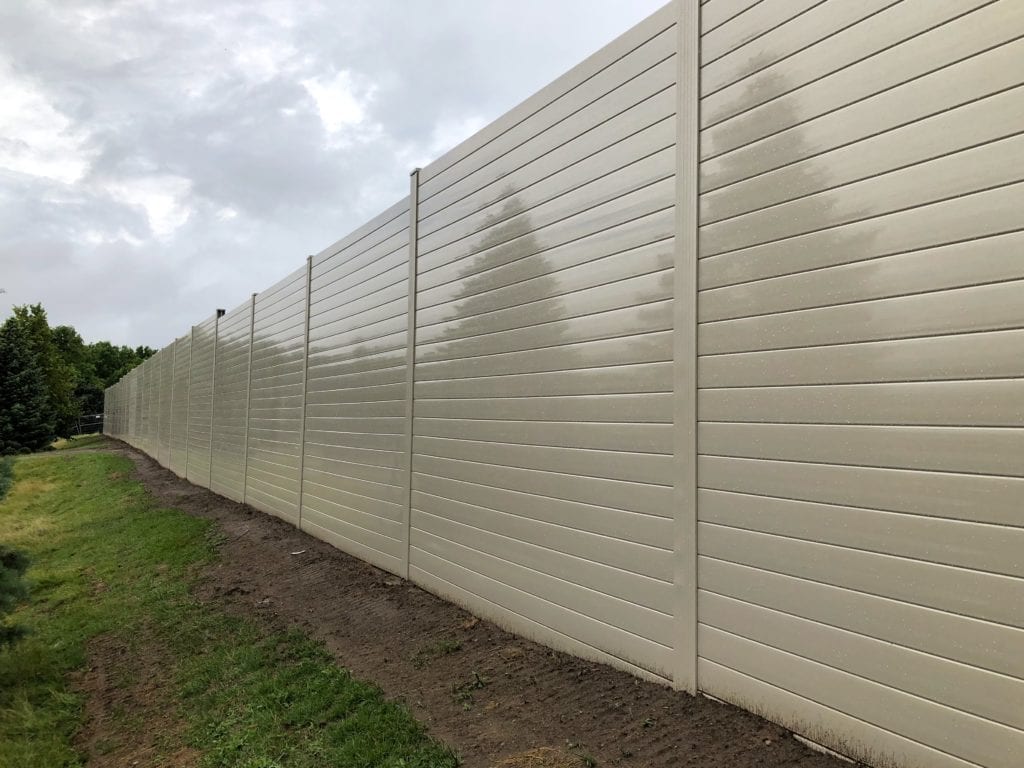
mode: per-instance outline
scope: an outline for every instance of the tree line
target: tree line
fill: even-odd
[[[77,432],[80,416],[103,413],[104,390],[156,352],[148,347],[116,346],[106,341],[87,344],[73,327],[65,325],[50,328],[44,308],[40,304],[17,306],[0,328],[0,456],[44,449],[58,437],[67,437]]]

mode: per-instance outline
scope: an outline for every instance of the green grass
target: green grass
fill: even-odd
[[[31,630],[26,640],[0,656],[0,768],[52,768],[81,765],[71,741],[82,720],[83,702],[69,684],[69,674],[84,665],[88,640],[108,632],[133,647],[139,637],[151,638],[165,650],[173,683],[165,695],[184,723],[184,744],[168,745],[167,750],[186,745],[200,752],[200,766],[260,768],[329,766],[391,768],[451,768],[459,762],[446,747],[430,740],[402,706],[385,701],[376,687],[355,680],[335,665],[323,647],[300,633],[272,633],[257,622],[231,616],[195,598],[191,591],[201,567],[215,558],[216,533],[209,523],[157,505],[138,482],[128,479],[132,466],[127,459],[98,452],[77,455],[59,454],[15,462],[15,484],[0,507],[0,541],[27,551],[32,559],[33,598],[11,618]],[[128,713],[121,713],[125,737],[145,725]]]
[[[105,438],[102,434],[87,434],[85,435],[79,435],[68,438],[61,438],[55,441],[51,447],[56,450],[64,450],[90,447],[94,447],[104,442]]]

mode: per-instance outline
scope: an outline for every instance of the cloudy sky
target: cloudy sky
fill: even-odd
[[[7,316],[13,304],[43,302],[53,324],[72,323],[87,339],[162,347],[218,307],[233,308],[406,194],[409,170],[440,155],[664,4],[664,0],[244,0],[106,0],[8,0],[0,4],[0,290],[0,315]]]

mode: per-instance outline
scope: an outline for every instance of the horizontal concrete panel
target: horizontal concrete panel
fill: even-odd
[[[698,492],[699,518],[704,521],[734,528],[823,543],[1012,576],[1024,576],[1024,527],[989,525],[961,520],[951,520],[923,515],[911,515],[851,507],[702,489]]]
[[[369,563],[392,573],[401,574],[405,572],[404,559],[404,550],[397,554],[391,550],[393,546],[393,540],[362,529],[334,516],[325,515],[310,507],[304,515],[300,525],[301,530]]]
[[[346,510],[343,516],[361,519],[360,526],[404,541],[404,504],[397,501],[396,487],[365,481],[311,469],[303,483],[303,501],[325,513],[330,515],[329,507],[337,507]]]
[[[530,373],[555,372],[577,369],[668,361],[672,359],[671,330],[564,344],[553,347],[477,356],[472,358],[416,363],[416,382],[505,375],[525,375]]]
[[[742,2],[743,10],[723,22],[722,15],[711,13],[708,19],[701,13],[701,61],[711,61],[762,36],[774,28],[800,15],[817,4],[820,0],[763,0],[752,4]]]
[[[822,705],[808,694],[801,696],[784,687],[775,685],[704,658],[698,660],[698,673],[713,696],[741,707],[774,713],[773,719],[784,726],[802,733],[814,734],[815,743],[851,754],[867,764],[896,760],[909,768],[977,768],[976,764],[953,756],[847,714],[842,708],[833,709]]]
[[[903,0],[867,0],[853,5],[842,0],[829,0],[816,4],[787,22],[765,31],[743,44],[730,49],[723,54],[704,58],[699,85],[701,96],[717,93],[728,86],[766,68],[842,31],[882,10],[897,4]],[[705,5],[701,10],[702,30],[712,30],[728,20],[724,18],[730,4],[717,2]]]
[[[426,437],[453,438],[533,446],[552,446],[641,453],[671,454],[673,450],[672,424],[626,423],[618,424],[610,431],[605,423],[471,420],[416,418],[414,425],[414,435]]]
[[[702,626],[699,637],[711,651],[708,660],[732,669],[746,668],[751,676],[806,697],[812,697],[817,686],[826,685],[834,694],[830,698],[847,713],[923,744],[929,745],[967,761],[995,768],[1010,768],[1020,748],[1024,748],[1024,733],[896,690],[752,641]]]
[[[365,325],[352,324],[350,317],[318,330],[315,336],[311,335],[310,354],[315,355],[317,360],[323,359],[324,353],[334,351],[336,359],[343,360],[349,357],[365,356],[404,347],[408,325],[406,307],[407,299],[396,298],[357,317],[359,322],[365,321]]]
[[[383,361],[381,367],[375,369],[337,373],[332,370],[331,364],[309,365],[308,393],[313,393],[352,388],[357,389],[374,386],[388,386],[405,381],[405,367],[398,364],[397,355],[393,355],[392,359]]]
[[[364,432],[347,432],[336,430],[329,431],[312,429],[308,423],[304,435],[305,445],[319,445],[358,448],[369,450],[377,450],[399,452],[404,450],[404,436],[393,434],[375,434]]]
[[[886,256],[1020,230],[1020,221],[1016,218],[1017,202],[1024,191],[1024,184],[1019,183],[925,206],[910,209],[781,241],[762,244],[740,251],[702,259],[699,268],[700,289],[718,287]]]
[[[502,583],[520,592],[543,600],[562,609],[561,629],[571,633],[586,642],[588,639],[599,647],[603,645],[614,648],[616,641],[606,637],[612,634],[617,635],[624,648],[631,648],[638,658],[647,658],[647,664],[656,668],[668,649],[656,641],[633,633],[603,618],[591,616],[588,609],[596,613],[607,612],[614,604],[625,616],[631,610],[626,602],[613,603],[607,596],[602,597],[595,592],[502,559],[444,539],[425,531],[418,530],[412,553],[412,564],[419,568],[433,565],[432,571],[443,578],[448,570],[437,566],[427,555],[476,572],[481,578],[475,585],[484,584],[483,578]],[[636,621],[642,621],[641,616],[647,619],[646,631],[652,634],[658,629],[667,630],[665,623],[656,612],[648,611],[637,617]],[[544,614],[534,607],[534,613],[529,614],[539,619]],[[629,623],[628,619],[613,619],[613,622]]]
[[[1024,688],[1011,678],[962,664],[949,665],[948,660],[776,611],[703,591],[699,596],[702,624],[770,647],[784,649],[810,660],[931,701],[946,701],[955,708],[988,720],[1017,728],[1024,724]]]
[[[1017,65],[1024,49],[1024,41],[1016,40],[958,61],[921,77],[789,127],[701,163],[701,190],[707,192],[828,151],[946,111],[1019,85]],[[848,6],[839,0],[833,0],[830,4],[859,9],[863,4]]]
[[[326,387],[320,386],[314,387],[312,380],[305,398],[308,405],[321,404],[336,404],[371,403],[389,401],[400,401],[404,399],[405,384],[404,377],[402,382],[349,388],[341,387]],[[321,379],[319,383],[340,384],[334,379]]]
[[[339,535],[343,530],[354,534],[356,539],[362,538],[367,545],[374,543],[379,550],[399,559],[404,559],[404,533],[401,521],[391,520],[375,514],[367,514],[356,508],[328,501],[315,495],[317,486],[311,484],[303,493],[303,516],[310,514],[310,519],[316,521],[319,526],[335,530]],[[358,532],[351,530],[358,528]]]
[[[1024,492],[1024,479],[942,472],[932,472],[794,462],[703,456],[698,461],[701,488],[856,507],[1012,526],[1020,526],[1019,500]],[[978,505],[978,499],[985,499],[984,505]]]
[[[672,291],[672,273],[670,269],[628,278],[562,295],[544,298],[495,311],[487,311],[488,295],[456,303],[466,314],[448,322],[419,328],[417,332],[417,340],[425,344],[454,341],[466,338],[476,338],[493,333],[498,333],[633,307],[670,299]],[[549,294],[554,290],[550,284],[545,288]]]
[[[505,232],[493,229],[504,223],[510,235],[529,228],[539,229],[578,211],[601,205],[630,191],[648,186],[672,174],[670,155],[674,154],[675,118],[666,117],[647,129],[608,148],[593,157],[560,170],[542,181],[524,188],[505,187],[505,195],[490,205],[481,207],[429,234],[421,232],[418,246],[432,266],[437,260],[429,255],[436,250],[456,246],[467,255],[475,252],[480,236],[489,245]]]
[[[312,275],[315,279],[325,272],[341,264],[352,263],[346,252],[364,253],[373,248],[375,244],[386,240],[408,226],[409,197],[407,196],[350,233],[336,241],[313,257],[312,262]]]
[[[536,211],[516,212],[492,233],[479,235],[470,242],[443,248],[419,259],[420,273],[426,277],[425,287],[429,287],[432,270],[472,257],[477,261],[473,270],[490,269],[615,227],[674,206],[674,182],[666,173],[671,169],[671,159],[667,159],[668,165],[662,164],[661,174],[656,167],[650,169],[653,175],[661,178],[647,185],[624,190],[602,203],[574,209],[568,201],[560,201],[561,210],[551,210],[544,220],[545,226],[538,226]],[[513,211],[518,206],[512,197],[507,203]],[[458,270],[466,270],[466,265],[462,264]]]
[[[866,466],[1014,476],[1024,476],[1024,429],[1000,428],[862,426],[759,423],[702,423],[697,427],[701,454],[710,455]]]
[[[566,447],[554,447],[473,441],[460,439],[426,437],[417,435],[414,439],[414,450],[420,455],[480,462],[527,469],[538,469],[569,474],[669,486],[673,483],[674,463],[672,457],[649,453],[629,453],[613,451],[597,451]]]
[[[701,0],[700,6],[700,33],[704,34],[718,27],[754,6],[762,0]]]
[[[432,195],[464,176],[466,165],[483,164],[505,153],[531,136],[578,111],[580,107],[592,101],[674,53],[676,48],[675,31],[676,16],[674,9],[666,7],[630,30],[478,133],[423,169],[420,174],[420,197],[425,204]]]
[[[414,490],[412,503],[413,508],[437,517],[442,517],[519,541],[525,542],[593,562],[602,564],[668,583],[672,582],[674,572],[671,551],[622,539],[592,533],[569,525],[567,520],[558,525],[541,521],[528,516],[507,513],[448,498],[444,498]]]
[[[436,361],[485,356],[555,347],[563,348],[575,343],[636,336],[668,330],[672,328],[671,301],[660,301],[647,305],[628,307],[588,316],[555,321],[532,327],[492,333],[485,336],[417,345],[417,364]],[[568,350],[560,349],[563,355]]]
[[[700,147],[702,160],[719,155],[759,139],[912,80],[1016,38],[1024,21],[1024,10],[1013,2],[989,3],[985,0],[943,0],[932,3],[918,2],[901,4],[893,9],[893,13],[913,7],[923,9],[918,15],[908,14],[909,24],[922,31],[903,42],[863,59],[855,65],[845,67],[776,98],[702,130]],[[976,7],[969,17],[958,23],[939,24],[926,31],[927,25],[920,25],[927,11],[925,6],[957,16]],[[827,58],[831,47],[826,42],[821,53]],[[771,87],[770,83],[756,83],[756,88]],[[868,46],[872,42],[866,38],[861,45]]]
[[[698,394],[698,415],[702,421],[738,421],[771,422],[999,427],[1024,427],[1024,412],[1020,408],[1024,392],[1024,379],[912,383],[860,384],[828,386],[704,389]]]
[[[592,368],[551,372],[516,374],[471,378],[461,378],[418,382],[415,387],[417,396],[426,399],[492,397],[541,396],[667,392],[672,390],[672,368],[669,362]]]
[[[703,127],[717,124],[847,67],[854,67],[867,60],[862,66],[870,66],[872,57],[881,54],[932,29],[961,15],[986,4],[986,0],[907,0],[898,4],[892,4],[827,38],[819,38],[781,61],[768,63],[754,74],[755,84],[740,82],[721,89],[701,100]],[[778,36],[790,37],[800,34],[800,28],[778,23],[786,20],[785,15],[769,7],[772,3],[760,3],[758,9],[772,25]],[[821,3],[811,0],[800,11]],[[723,30],[742,25],[730,23]],[[877,10],[881,3],[868,4]],[[701,42],[707,46],[709,34]],[[717,58],[711,50],[708,58]],[[781,6],[786,0],[776,0]]]
[[[739,318],[909,295],[1020,279],[1024,279],[1024,265],[1006,258],[1005,254],[1024,247],[1024,232],[1012,232],[913,252],[845,264],[702,291],[699,310],[699,321],[706,322]]]
[[[1016,627],[1024,627],[1024,580],[1011,577],[816,542],[728,527],[710,523],[699,523],[702,555],[855,590]]]
[[[823,230],[909,208],[918,207],[1017,182],[1020,176],[1005,163],[1006,156],[1015,156],[1024,150],[1024,133],[940,157],[932,160],[798,199],[785,202],[731,218],[702,225],[700,241],[701,256],[705,257]],[[993,119],[997,134],[1002,131]]]
[[[429,292],[438,305],[417,309],[417,327],[429,334],[443,331],[443,323],[459,319],[474,317],[473,328],[502,310],[507,311],[525,305],[536,307],[538,315],[567,316],[574,296],[579,292],[603,286],[621,285],[621,281],[670,270],[673,266],[673,240],[666,239],[600,258],[590,251],[590,257],[577,266],[566,264],[564,254],[540,254],[514,264],[520,268],[530,261],[540,275],[508,284],[507,267],[473,274],[470,286],[463,282],[451,283]],[[647,227],[638,228],[637,235],[649,241],[652,231]],[[549,305],[558,297],[568,296],[565,301],[547,309],[540,302],[547,300]],[[586,251],[580,248],[581,259]]]
[[[811,620],[817,622],[1005,675],[1024,681],[1024,658],[1018,652],[1024,633],[1019,629],[838,587],[705,557],[698,559],[701,589]]]
[[[440,400],[418,400],[416,412],[418,416],[426,418],[462,418],[558,421],[584,421],[614,423],[621,422],[641,422],[672,423],[672,397],[666,393],[643,394],[521,398]]]
[[[381,517],[390,518],[392,506],[402,507],[408,504],[408,494],[405,489],[394,485],[365,480],[348,475],[340,476],[334,471],[317,469],[308,466],[304,471],[305,483],[315,483],[319,489],[316,493],[321,497],[336,499],[328,492],[333,491],[342,502],[350,497],[346,494],[353,494],[373,501],[360,503],[360,509],[371,514],[375,509]],[[377,506],[376,502],[385,502],[386,506],[382,508]]]
[[[1020,328],[1024,322],[1019,310],[1024,294],[1024,280],[1008,282],[804,310],[732,320],[700,324],[698,344],[702,355],[851,343],[922,336],[936,336]]]
[[[314,263],[311,285],[311,297],[315,304],[325,297],[372,280],[389,271],[405,257],[408,246],[408,213],[406,209],[400,218],[396,219],[391,226],[395,231],[384,240],[371,244],[364,250],[358,246],[352,246],[331,256],[318,264]]]
[[[414,507],[412,521],[417,546],[451,559],[452,549],[483,565],[480,572],[498,578],[506,570],[517,574],[508,580],[511,585],[541,595],[548,594],[557,600],[571,599],[571,607],[593,618],[607,622],[646,639],[665,644],[671,643],[671,589],[669,583],[631,573],[488,531],[481,528],[426,513]],[[563,582],[558,591],[540,591],[537,586],[552,578]],[[458,557],[458,562],[469,563]]]
[[[638,513],[662,517],[669,517],[672,489],[662,486],[643,484],[593,477],[584,477],[544,471],[417,455],[413,456],[413,472],[511,490],[520,490],[541,496],[593,505],[608,506]]]
[[[413,491],[449,499],[458,499],[463,503],[557,525],[564,525],[567,520],[572,520],[576,529],[612,538],[635,542],[644,546],[664,548],[671,539],[671,518],[643,515],[602,505],[538,495],[526,486],[505,488],[435,475],[413,472]]]
[[[454,602],[469,607],[473,612],[509,629],[554,648],[586,658],[625,668],[638,675],[663,682],[668,680],[669,653],[661,647],[652,644],[639,647],[633,637],[557,605],[487,577],[468,578],[472,571],[426,552],[412,550],[413,561],[410,565],[410,578],[426,589]],[[475,592],[457,585],[463,583],[472,584]]]
[[[675,59],[671,58],[650,69],[571,117],[536,136],[510,153],[480,167],[468,176],[423,203],[420,207],[420,233],[429,234],[507,196],[509,189],[522,190],[546,180],[563,169],[592,162],[607,149],[658,129],[651,129],[675,114]],[[601,161],[605,171],[616,166],[612,161]],[[604,120],[589,119],[600,115]]]
[[[502,257],[478,264],[474,261],[470,270],[461,261],[449,264],[418,276],[417,319],[424,311],[423,320],[435,319],[439,311],[444,318],[445,307],[434,309],[437,304],[445,304],[455,298],[465,298],[488,291],[492,291],[536,278],[544,278],[581,265],[597,264],[600,258],[621,254],[672,238],[675,234],[674,210],[669,207],[659,207],[655,211],[602,228],[595,232],[559,245],[509,260]],[[462,279],[471,274],[474,278],[468,283]]]
[[[832,345],[827,346],[705,356],[700,359],[699,383],[703,388],[729,387],[929,381],[1024,377],[1024,330],[985,332],[901,340]]]
[[[1010,90],[813,157],[701,195],[701,223],[708,224],[723,220],[736,221],[737,226],[745,226],[745,221],[737,218],[764,209],[789,204],[778,211],[784,215],[802,207],[791,201],[833,190],[827,199],[815,198],[813,202],[829,212],[818,217],[820,224],[826,226],[832,224],[839,205],[832,206],[831,200],[843,200],[844,204],[853,204],[847,186],[855,183],[869,186],[866,180],[877,175],[885,175],[884,184],[889,187],[914,174],[910,170],[896,174],[902,169],[929,162],[949,165],[942,158],[962,152],[964,147],[975,147],[1000,141],[1020,132],[1019,107],[1024,89]],[[935,194],[942,196],[941,188]]]

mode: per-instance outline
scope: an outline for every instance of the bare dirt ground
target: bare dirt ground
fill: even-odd
[[[86,757],[89,768],[188,768],[198,763],[199,753],[181,744],[184,728],[169,698],[169,665],[159,645],[145,637],[137,638],[130,645],[109,635],[102,635],[89,644],[86,668],[76,678],[75,687],[86,696],[86,716],[84,725],[76,734],[75,745]]]
[[[515,636],[393,576],[349,556],[271,516],[230,501],[183,481],[145,455],[113,442],[109,447],[134,459],[139,478],[162,503],[219,523],[225,538],[219,561],[205,573],[200,595],[234,611],[258,616],[274,628],[299,627],[324,642],[340,663],[358,677],[378,684],[389,697],[403,701],[431,733],[458,749],[467,768],[570,768],[574,766],[603,766],[735,768],[837,768],[845,763],[810,750],[781,728],[745,711],[701,697],[694,698],[598,664],[573,658]]]

